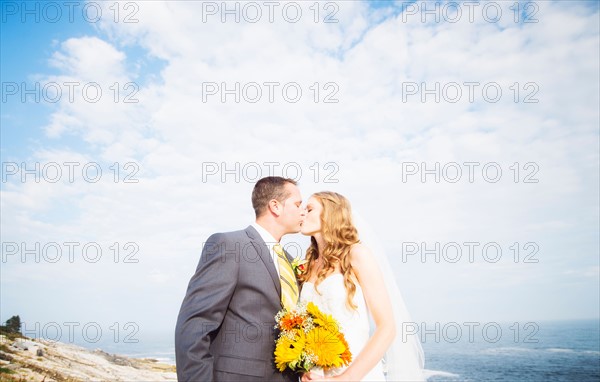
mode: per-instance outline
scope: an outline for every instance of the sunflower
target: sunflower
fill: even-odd
[[[315,356],[316,365],[325,369],[328,369],[334,367],[340,367],[344,365],[344,360],[339,356],[345,352],[346,348],[343,342],[342,343],[336,335],[325,328],[321,327],[314,327],[306,336],[306,350]]]
[[[301,359],[302,353],[305,346],[305,337],[303,331],[296,332],[295,338],[291,339],[286,336],[281,336],[276,344],[275,353],[275,362],[278,369],[282,372],[284,371],[286,367],[296,365]]]
[[[306,309],[309,314],[313,316],[313,321],[315,325],[325,328],[329,331],[336,332],[341,330],[337,321],[331,315],[321,312],[318,307],[311,302],[309,302]]]

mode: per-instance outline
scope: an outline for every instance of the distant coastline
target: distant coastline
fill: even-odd
[[[465,325],[459,325],[464,332],[457,342],[455,333],[441,325],[437,339],[432,324],[428,323],[429,332],[424,336],[425,362],[426,372],[429,382],[483,381],[490,380],[509,382],[517,380],[527,380],[533,382],[556,382],[600,380],[600,319],[586,319],[501,322],[501,335],[497,337],[492,325],[485,338],[482,323],[473,330],[473,342]],[[16,335],[0,335],[0,381],[15,381],[76,382],[88,380],[101,381],[176,381],[172,337],[170,333],[157,333],[139,339],[137,343],[128,343],[108,341],[85,345],[27,338]],[[37,356],[37,349],[42,350],[42,356]]]
[[[152,358],[133,358],[115,354],[111,354],[99,349],[91,350],[75,345],[41,339],[33,339],[17,335],[0,335],[0,380],[16,382],[25,380],[66,382],[74,382],[91,380],[110,381],[177,381],[174,365],[164,363]]]

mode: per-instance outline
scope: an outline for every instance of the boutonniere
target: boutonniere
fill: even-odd
[[[303,259],[297,258],[296,258],[292,261],[291,266],[295,275],[297,278],[306,272],[306,265],[308,261]]]

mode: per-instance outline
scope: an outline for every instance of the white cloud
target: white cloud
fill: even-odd
[[[123,64],[125,59],[125,55],[110,44],[103,40],[97,37],[87,37],[71,38],[61,44],[61,50],[54,53],[50,61],[50,65],[66,73],[74,74],[79,79],[85,81],[101,81],[107,78],[112,79],[121,75],[124,69]]]

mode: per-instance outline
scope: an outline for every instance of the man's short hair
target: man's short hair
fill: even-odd
[[[286,183],[297,185],[296,181],[292,179],[275,176],[261,178],[255,185],[252,194],[252,204],[257,218],[259,217],[267,210],[269,202],[273,199],[283,202],[290,196],[290,192],[285,187]]]

